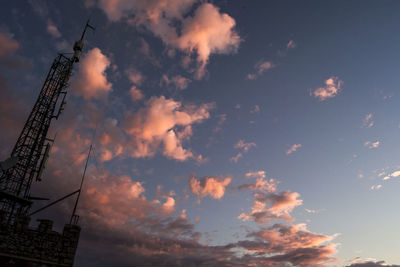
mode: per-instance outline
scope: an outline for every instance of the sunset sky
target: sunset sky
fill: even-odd
[[[87,32],[83,56],[75,66],[70,82],[65,110],[58,120],[53,121],[48,137],[57,135],[42,182],[32,185],[33,194],[54,200],[78,189],[92,137],[94,146],[78,210],[82,230],[75,262],[75,266],[340,266],[364,267],[385,266],[400,266],[400,193],[400,74],[400,1],[299,1],[155,0],[73,0],[69,1],[19,0],[3,1],[0,13],[0,160],[7,158],[35,101],[49,68],[57,53],[71,53],[73,44],[78,39],[88,18],[96,30]],[[32,217],[33,227],[37,218],[52,218],[58,231],[68,221],[73,205],[73,198]],[[46,200],[35,207],[46,205]]]

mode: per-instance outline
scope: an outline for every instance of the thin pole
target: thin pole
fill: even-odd
[[[97,123],[94,131],[88,154],[86,161],[84,170],[83,175],[82,177],[80,186],[77,197],[74,207],[73,212],[70,219],[70,224],[72,224],[72,221],[75,215],[77,207],[82,189],[83,184],[85,177],[86,172],[89,160],[91,151],[92,151],[93,144],[95,137],[98,125],[98,123]]]
[[[81,181],[81,182],[77,197],[74,207],[73,212],[70,219],[70,224],[72,224],[72,221],[75,215],[76,211],[80,196],[84,180],[87,168],[90,155],[92,149],[92,145],[91,143],[89,150],[88,156],[87,157],[83,174]],[[93,144],[93,139],[92,142]]]
[[[51,206],[71,196],[79,192],[81,190],[77,190],[73,192],[55,201],[54,201],[51,203],[35,211],[29,214],[29,216],[31,216]]]

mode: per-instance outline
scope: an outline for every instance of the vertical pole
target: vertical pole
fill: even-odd
[[[92,145],[91,143],[89,150],[88,156],[87,157],[83,174],[81,181],[81,182],[77,197],[74,207],[73,212],[70,219],[70,224],[72,224],[72,221],[75,215],[77,207],[81,192],[85,176],[87,168],[90,155],[92,149]]]

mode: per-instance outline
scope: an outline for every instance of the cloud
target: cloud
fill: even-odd
[[[193,17],[186,18],[183,23],[182,34],[176,41],[177,47],[190,53],[197,51],[197,60],[200,65],[196,73],[196,78],[202,78],[205,73],[205,68],[209,60],[210,55],[214,53],[223,54],[234,52],[236,51],[241,41],[239,36],[234,29],[236,23],[234,19],[227,14],[219,12],[219,9],[210,3],[202,3],[196,10]]]
[[[258,63],[253,67],[257,70],[256,71],[255,73],[250,73],[247,75],[247,79],[251,80],[255,80],[258,76],[271,69],[275,67],[275,65],[270,61],[262,61]]]
[[[347,267],[379,267],[383,266],[388,267],[400,267],[400,265],[389,265],[384,262],[386,261],[366,261],[368,262],[358,263],[354,263],[350,265],[346,266]]]
[[[243,154],[240,152],[238,153],[234,156],[230,158],[230,161],[237,163],[239,160],[239,159],[243,157]]]
[[[76,76],[71,79],[71,86],[75,89],[75,93],[87,99],[98,98],[106,94],[111,91],[112,85],[107,79],[105,71],[111,64],[109,59],[103,54],[99,48],[92,48],[81,60],[79,66],[79,70]]]
[[[372,120],[373,114],[374,113],[371,113],[367,114],[363,120],[362,127],[370,128],[374,126],[374,121]]]
[[[162,144],[162,153],[167,157],[180,161],[184,161],[191,158],[198,159],[202,159],[201,155],[196,156],[188,149],[183,148],[182,144],[184,140],[189,139],[192,135],[192,125],[201,122],[210,117],[209,111],[215,106],[212,104],[204,104],[200,106],[190,105],[183,106],[181,102],[176,101],[172,99],[167,99],[163,96],[150,98],[146,103],[145,107],[140,109],[137,113],[133,113],[127,115],[123,123],[123,129],[131,138],[129,144],[132,157],[153,157]]]
[[[260,112],[260,108],[259,105],[255,105],[251,111],[249,112],[253,114],[255,113],[259,113]]]
[[[378,184],[379,185],[374,185],[369,188],[372,190],[378,190],[382,188],[382,185]]]
[[[141,90],[139,89],[134,85],[132,87],[131,85],[130,92],[129,90],[132,100],[137,101],[141,100],[145,97],[144,96]]]
[[[277,190],[277,186],[279,182],[273,178],[271,178],[268,180],[266,179],[266,175],[265,171],[257,171],[255,172],[249,172],[245,174],[246,179],[247,178],[255,178],[257,182],[248,184],[244,184],[238,187],[239,190],[246,190],[248,189],[253,191],[257,191],[265,193],[269,193],[274,192]]]
[[[287,43],[286,48],[288,49],[292,49],[296,48],[297,45],[296,44],[293,40],[291,40]]]
[[[332,76],[325,81],[325,85],[316,89],[311,93],[313,94],[315,98],[317,98],[321,101],[323,101],[329,98],[333,98],[333,97],[337,96],[340,91],[343,84],[343,81],[342,81],[337,77]]]
[[[56,38],[60,38],[62,36],[56,25],[54,24],[52,20],[48,19],[47,22],[47,28],[46,28],[48,33],[53,37]]]
[[[302,145],[300,144],[294,144],[286,151],[286,155],[289,155],[296,151],[298,151],[296,150],[302,147]]]
[[[20,44],[15,40],[14,40],[12,35],[6,32],[0,32],[0,59],[6,56],[14,53],[20,48]]]
[[[162,39],[165,44],[172,49],[178,49],[184,52],[188,55],[196,54],[196,60],[198,64],[195,76],[198,80],[205,75],[205,68],[208,63],[211,54],[224,54],[234,52],[237,50],[241,40],[234,28],[236,23],[234,19],[227,14],[221,13],[217,7],[210,3],[202,3],[192,12],[193,16],[189,15],[185,17],[194,4],[198,2],[197,0],[178,0],[156,1],[145,1],[135,0],[131,1],[119,0],[112,1],[100,0],[99,6],[106,14],[109,19],[113,21],[118,21],[125,18],[128,23],[139,27],[143,26],[149,30],[155,35]]]
[[[126,70],[126,74],[129,80],[135,85],[141,85],[144,79],[144,77],[141,72],[138,71],[132,68],[130,68]]]
[[[370,142],[372,141],[366,141],[364,144],[364,146],[369,148],[370,149],[378,148],[380,144],[380,141]]]
[[[168,76],[164,74],[161,79],[161,84],[165,84],[168,86],[171,84],[175,86],[178,89],[182,90],[186,89],[191,81],[191,80],[180,75],[177,75],[170,78],[168,78]]]
[[[324,244],[334,239],[337,235],[330,236],[314,233],[308,230],[305,224],[297,224],[289,226],[282,224],[274,224],[273,226],[249,233],[246,237],[251,237],[255,240],[250,240],[240,241],[229,246],[242,248],[257,255],[258,261],[254,266],[298,266],[302,267],[311,266],[316,266],[323,267],[327,263],[337,261],[333,256],[336,252],[336,244]]]
[[[243,140],[239,140],[234,146],[234,148],[242,149],[243,151],[247,153],[252,147],[256,147],[256,144],[253,142],[249,142],[247,143]]]
[[[201,199],[208,195],[214,199],[220,199],[224,196],[226,188],[231,182],[231,177],[227,176],[223,177],[204,177],[199,180],[193,175],[189,180],[189,184],[192,194],[197,195]]]
[[[243,213],[238,216],[238,218],[244,221],[252,220],[258,223],[268,223],[272,220],[284,220],[290,222],[294,220],[289,213],[296,207],[302,205],[302,200],[298,199],[300,195],[295,192],[285,191],[280,193],[253,193],[254,200],[252,208],[250,213]]]

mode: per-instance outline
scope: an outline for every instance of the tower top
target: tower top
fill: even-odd
[[[85,35],[88,28],[92,29],[94,32],[95,28],[89,24],[90,21],[88,20],[85,26],[81,36],[80,40],[76,41],[73,48],[74,52],[73,59],[74,62],[79,62],[80,56],[83,50],[84,43],[83,40]]]

